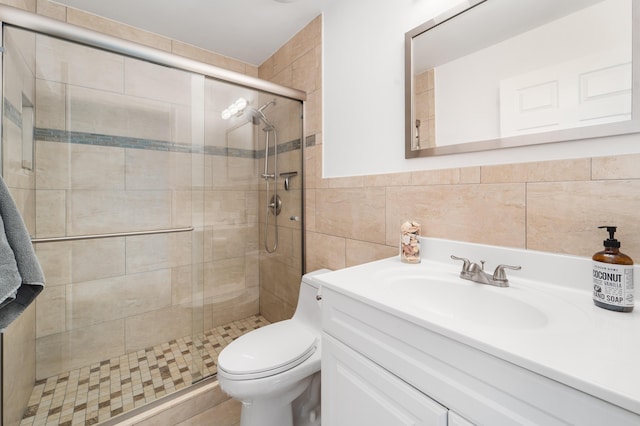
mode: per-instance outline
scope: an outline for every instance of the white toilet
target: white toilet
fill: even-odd
[[[222,389],[232,397],[242,402],[241,426],[319,426],[320,420],[321,310],[318,296],[320,285],[314,276],[330,271],[323,269],[303,275],[296,311],[292,319],[274,323],[250,332],[238,338],[223,349],[218,358],[218,380]]]

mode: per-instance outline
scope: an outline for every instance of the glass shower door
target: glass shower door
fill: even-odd
[[[203,216],[204,158],[204,77],[39,34],[23,37],[28,31],[5,27],[5,32],[33,42],[35,84],[33,102],[35,110],[34,191],[34,244],[48,282],[36,305],[36,383],[24,423],[55,412],[60,423],[71,420],[75,423],[100,422],[185,387],[201,376],[200,352],[193,336],[203,333],[202,305],[204,238]],[[69,394],[57,401],[46,397],[51,392]],[[61,405],[74,407],[70,412]]]

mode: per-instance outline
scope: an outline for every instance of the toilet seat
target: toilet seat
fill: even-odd
[[[218,368],[226,378],[237,380],[250,380],[274,375],[290,369],[302,363],[314,353],[318,344],[318,336],[314,335],[308,328],[292,320],[286,320],[257,329],[240,337],[227,346],[218,358]]]

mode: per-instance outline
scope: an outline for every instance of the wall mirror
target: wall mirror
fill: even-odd
[[[638,39],[640,14],[631,0],[468,0],[448,12],[406,33],[405,38],[406,71],[405,76],[406,107],[405,158],[431,156],[581,139],[640,132],[640,65],[637,54],[640,50]]]

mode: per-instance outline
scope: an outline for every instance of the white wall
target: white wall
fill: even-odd
[[[325,12],[323,19],[323,67],[323,159],[323,173],[325,177],[348,176],[481,165],[512,163],[640,152],[640,143],[637,136],[623,136],[561,143],[428,158],[404,160],[404,33],[458,4],[461,0],[397,0],[391,1],[341,0],[332,2]]]

